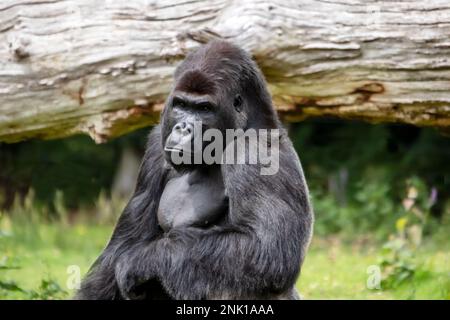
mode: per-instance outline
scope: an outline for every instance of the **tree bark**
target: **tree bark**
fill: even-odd
[[[1,0],[0,5],[0,141],[14,142],[30,138],[55,138],[80,133],[88,134],[97,142],[158,121],[160,111],[171,84],[172,74],[176,66],[190,50],[213,38],[222,38],[232,41],[250,51],[266,76],[276,106],[285,121],[299,121],[310,116],[334,116],[380,122],[399,122],[443,128],[450,127],[450,2],[446,0],[407,0],[385,1],[347,0],[282,0],[275,3],[263,0],[234,1],[228,0],[197,1],[147,0]]]

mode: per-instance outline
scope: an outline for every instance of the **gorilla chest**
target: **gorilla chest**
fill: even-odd
[[[208,225],[224,215],[227,207],[227,198],[225,194],[225,190],[220,172],[204,173],[196,170],[173,178],[167,183],[161,197],[157,214],[159,224],[165,232],[175,227],[192,226],[200,227]]]

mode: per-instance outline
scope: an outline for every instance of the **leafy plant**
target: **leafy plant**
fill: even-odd
[[[50,278],[46,278],[41,280],[41,282],[37,290],[32,290],[28,292],[30,299],[47,300],[61,299],[66,297],[68,294],[68,292],[62,289],[58,282]]]
[[[382,246],[382,255],[380,261],[380,265],[383,271],[381,284],[384,289],[390,289],[395,288],[413,278],[420,267],[415,261],[415,252],[422,243],[423,234],[431,206],[433,205],[435,200],[433,190],[428,198],[426,195],[426,188],[422,182],[416,178],[412,178],[407,183],[407,188],[406,197],[402,200],[404,215],[395,222],[396,233],[390,236],[388,241]]]

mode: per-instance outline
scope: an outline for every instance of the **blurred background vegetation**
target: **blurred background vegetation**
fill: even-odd
[[[450,299],[450,139],[433,129],[391,124],[376,125],[331,119],[319,119],[289,125],[290,134],[302,162],[311,193],[316,217],[315,234],[297,286],[305,299]],[[78,136],[60,140],[44,141],[35,140],[14,144],[0,144],[0,299],[52,299],[69,298],[73,292],[66,284],[70,274],[69,265],[79,266],[83,275],[107,243],[116,220],[134,187],[135,179],[148,132],[148,127],[101,145],[95,145],[88,137]]]

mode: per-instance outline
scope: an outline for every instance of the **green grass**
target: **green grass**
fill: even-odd
[[[72,265],[79,266],[82,275],[84,275],[107,242],[112,230],[112,226],[93,226],[77,225],[70,227],[57,224],[49,225],[41,225],[37,228],[13,228],[12,234],[0,237],[0,281],[9,282],[14,281],[21,289],[39,291],[39,287],[43,279],[56,281],[65,292],[60,292],[55,296],[50,296],[47,298],[67,298],[73,294],[73,290],[67,289],[66,283],[70,277],[68,267]],[[0,286],[0,299],[4,298],[11,299],[30,298],[29,294],[18,291],[2,291]],[[2,259],[4,265],[13,269],[1,269]]]
[[[109,239],[113,227],[109,225],[96,226],[84,224],[71,225],[61,223],[47,224],[27,222],[13,224],[8,218],[0,222],[0,299],[53,299],[70,298],[73,293],[66,285],[69,276],[68,267],[72,265],[79,266],[83,276]],[[297,284],[299,290],[304,299],[450,299],[450,252],[448,235],[426,240],[416,254],[417,269],[413,278],[394,290],[370,290],[366,288],[367,267],[377,264],[380,247],[370,240],[343,241],[340,237],[314,238],[302,270],[302,274]]]
[[[426,242],[422,248],[415,253],[415,260],[418,265],[414,277],[395,289],[387,290],[367,289],[366,283],[369,276],[368,267],[379,263],[379,247],[373,244],[342,243],[339,238],[325,240],[314,238],[312,244],[303,267],[302,273],[297,283],[297,287],[305,299],[450,299],[450,250],[446,247],[437,247],[433,241]]]

